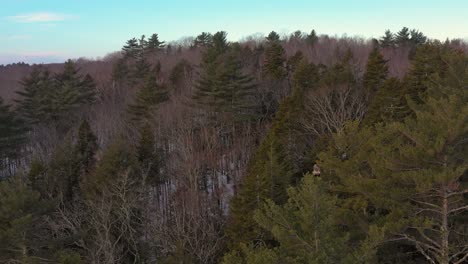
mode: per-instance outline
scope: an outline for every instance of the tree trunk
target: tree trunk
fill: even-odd
[[[446,189],[444,188],[442,192],[442,200],[441,223],[441,255],[441,259],[439,260],[441,264],[449,264],[449,236],[448,217],[449,213],[448,202],[448,195]]]

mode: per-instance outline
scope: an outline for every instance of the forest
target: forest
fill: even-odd
[[[281,35],[273,31],[266,36],[255,34],[232,43],[224,30],[165,43],[156,33],[122,41],[122,49],[95,60],[80,58],[57,64],[18,64],[0,65],[0,263],[110,264],[115,263],[207,264],[360,263],[409,263],[468,264],[468,42],[456,39],[439,40],[430,38],[418,30],[405,27],[395,32],[388,30],[378,39],[319,34],[314,30]]]

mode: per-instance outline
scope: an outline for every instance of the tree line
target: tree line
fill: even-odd
[[[129,39],[115,57],[105,78],[85,72],[78,61],[67,60],[60,70],[52,71],[46,66],[37,66],[22,79],[13,103],[0,102],[0,263],[227,263],[465,263],[468,259],[468,161],[468,55],[459,42],[432,40],[417,30],[405,28],[394,34],[387,30],[382,38],[369,40],[338,38],[298,31],[283,37],[273,31],[258,41],[229,42],[226,32],[202,33],[183,46],[162,42],[156,34]]]

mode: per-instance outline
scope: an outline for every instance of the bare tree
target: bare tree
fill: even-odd
[[[305,105],[305,113],[301,123],[307,132],[316,135],[331,134],[340,131],[348,120],[360,120],[363,118],[366,111],[366,102],[364,94],[361,88],[350,85],[341,85],[334,87],[323,87],[322,91],[315,91],[311,92],[306,96]]]

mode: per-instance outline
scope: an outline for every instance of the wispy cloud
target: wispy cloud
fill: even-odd
[[[55,22],[62,21],[74,18],[76,18],[76,16],[67,14],[56,13],[50,12],[39,12],[35,13],[21,14],[13,16],[8,16],[5,18],[11,21],[22,23],[36,23]]]
[[[13,53],[0,53],[0,64],[7,64],[19,62],[34,63],[40,64],[41,63],[48,63],[63,62],[68,56],[64,53],[52,51],[42,51],[40,52],[35,52]]]

